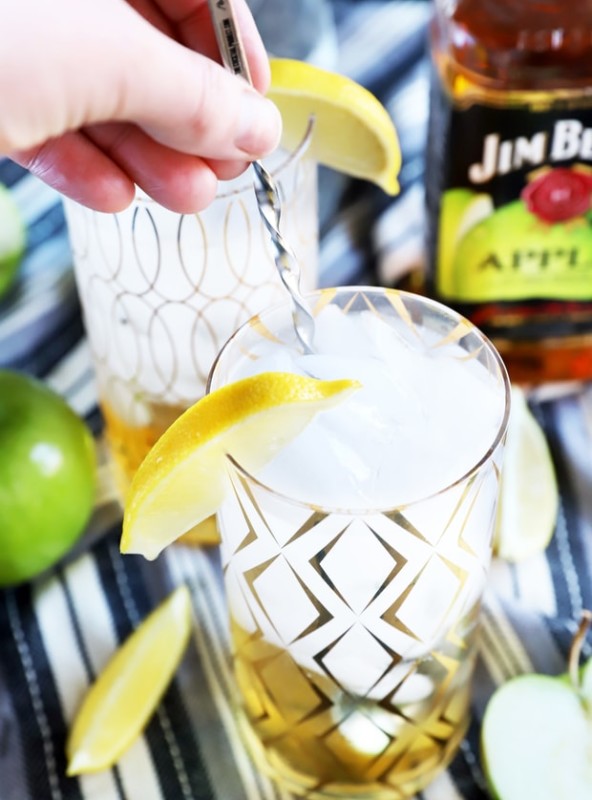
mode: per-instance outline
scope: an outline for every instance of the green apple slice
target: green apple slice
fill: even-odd
[[[590,705],[592,710],[592,658],[591,657],[582,668],[580,679],[581,689],[582,694]]]
[[[497,554],[508,561],[519,562],[544,550],[554,533],[558,508],[559,494],[553,462],[545,435],[529,408],[523,391],[515,385],[512,389],[511,408],[502,472],[500,500],[498,510],[494,547]]]
[[[0,298],[7,292],[14,280],[25,249],[26,239],[26,228],[21,213],[10,192],[4,185],[0,184]]]
[[[527,675],[512,679],[497,690],[488,704],[483,722],[481,740],[483,761],[486,777],[494,796],[499,800],[589,800],[592,796],[592,717],[578,692],[563,676]]]

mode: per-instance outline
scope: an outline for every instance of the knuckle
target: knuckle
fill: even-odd
[[[50,140],[41,145],[17,152],[17,161],[22,166],[37,177],[43,180],[51,175],[54,169],[54,159],[53,155],[54,147],[54,143]]]

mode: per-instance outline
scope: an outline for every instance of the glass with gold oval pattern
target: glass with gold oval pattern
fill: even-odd
[[[223,183],[213,204],[201,213],[181,215],[169,211],[139,192],[131,207],[118,214],[97,213],[65,198],[64,204],[74,263],[75,274],[97,378],[99,398],[106,424],[106,436],[114,461],[117,483],[123,491],[149,448],[172,421],[204,392],[208,372],[223,343],[246,320],[270,304],[283,299],[284,292],[275,267],[270,239],[259,217],[250,172],[233,181]],[[279,154],[266,162],[278,182],[283,205],[282,228],[301,265],[303,290],[311,290],[317,285],[318,235],[316,165],[305,157],[307,141],[294,154]]]
[[[274,777],[284,789],[312,800],[402,800],[416,795],[453,759],[469,725],[472,674],[476,662],[479,613],[490,561],[503,446],[509,411],[509,381],[497,351],[471,323],[438,303],[403,292],[353,287],[325,290],[309,297],[317,319],[314,355],[302,355],[291,324],[289,306],[275,307],[242,327],[221,352],[210,378],[210,389],[264,369],[270,352],[284,370],[294,361],[300,370],[325,377],[366,377],[369,394],[362,400],[364,385],[341,406],[324,412],[260,474],[253,475],[229,457],[230,491],[218,514],[236,683],[237,719],[248,750],[260,769]],[[390,411],[392,396],[404,402],[406,393],[419,413]],[[430,391],[432,370],[439,369],[439,391]],[[392,393],[382,392],[392,376]],[[421,380],[409,379],[416,368]]]

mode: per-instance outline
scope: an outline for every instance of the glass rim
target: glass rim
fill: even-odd
[[[230,454],[226,454],[226,458],[243,477],[271,495],[290,505],[328,515],[341,515],[355,517],[370,516],[376,514],[386,514],[400,513],[443,495],[467,481],[481,469],[491,458],[502,442],[507,430],[511,406],[511,384],[507,370],[500,354],[489,338],[472,322],[455,310],[434,299],[407,291],[392,288],[363,285],[353,285],[323,288],[304,294],[304,298],[315,298],[327,293],[352,295],[358,292],[409,297],[449,318],[453,318],[468,325],[470,332],[477,336],[493,357],[494,362],[497,366],[503,387],[503,413],[492,441],[483,455],[463,474],[440,489],[405,503],[388,506],[349,508],[324,505],[308,502],[292,496],[275,488],[268,483],[257,478]],[[290,309],[290,300],[285,300],[268,307],[245,322],[229,337],[217,355],[209,372],[206,384],[205,395],[212,391],[212,382],[224,353],[243,333],[251,328],[253,320],[259,320],[282,309]]]

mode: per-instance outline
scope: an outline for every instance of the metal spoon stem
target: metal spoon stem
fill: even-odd
[[[314,318],[300,291],[300,270],[296,257],[281,233],[281,201],[277,185],[262,163],[256,160],[252,162],[255,178],[255,192],[259,213],[270,236],[274,250],[274,260],[281,280],[291,297],[293,322],[296,335],[305,353],[313,353]],[[217,40],[224,66],[232,72],[243,77],[252,85],[251,77],[237,25],[231,0],[208,0]]]

